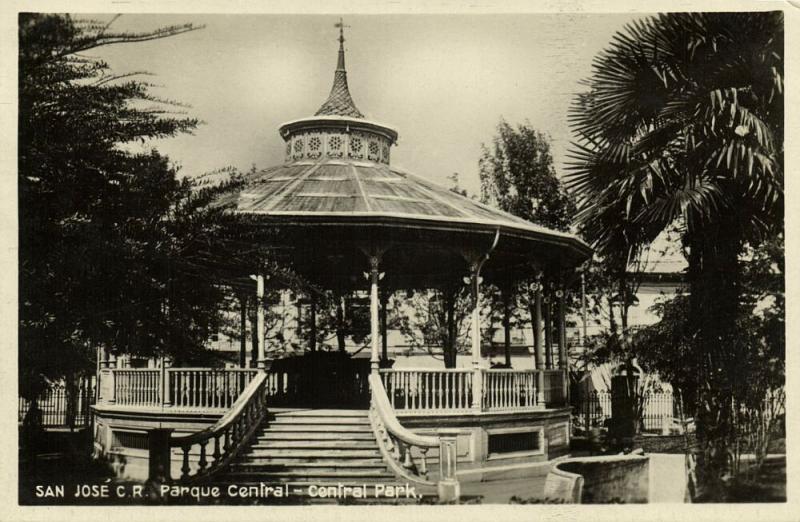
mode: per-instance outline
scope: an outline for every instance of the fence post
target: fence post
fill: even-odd
[[[591,405],[591,397],[588,391],[584,398],[583,404],[585,416],[585,427],[587,431],[591,428],[591,415],[590,411]]]
[[[457,501],[460,497],[460,485],[456,477],[457,445],[457,440],[458,430],[452,429],[440,429],[436,431],[439,438],[439,454],[440,476],[437,485],[437,490],[440,501],[447,502]]]
[[[483,403],[483,374],[484,370],[481,368],[476,366],[473,370],[472,385],[472,404],[471,406],[474,411],[478,412],[482,411]]]
[[[544,406],[546,406],[545,401],[545,386],[544,371],[540,368],[537,372],[537,379],[538,383],[537,388],[537,404]]]
[[[168,371],[167,360],[162,357],[161,366],[161,393],[162,403],[163,407],[169,407],[173,404],[171,402],[171,398],[170,389],[171,389],[169,380],[170,374]]]
[[[115,369],[111,369],[108,373],[109,379],[109,396],[108,403],[113,405],[116,401],[116,396]]]
[[[170,481],[171,477],[171,460],[170,441],[172,429],[152,429],[148,431],[148,449],[149,453],[148,464],[148,482],[153,482],[162,483]]]

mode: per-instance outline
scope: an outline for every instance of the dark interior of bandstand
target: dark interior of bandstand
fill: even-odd
[[[540,284],[540,292],[548,303],[547,292],[569,285],[575,275],[574,267],[583,261],[586,253],[572,242],[549,233],[539,238],[502,227],[464,223],[370,218],[302,221],[295,216],[291,222],[269,216],[251,216],[249,235],[269,252],[273,260],[298,277],[290,282],[314,315],[317,303],[329,291],[338,296],[369,295],[374,284],[377,291],[378,325],[372,324],[371,357],[352,357],[349,352],[325,351],[317,345],[314,325],[306,339],[299,340],[304,347],[304,354],[278,358],[268,356],[269,347],[254,346],[261,367],[293,375],[285,397],[275,399],[275,405],[313,407],[367,407],[369,402],[368,374],[375,369],[392,367],[387,352],[385,311],[388,296],[395,293],[436,289],[452,292],[471,290],[471,307],[490,284],[509,295],[520,281]],[[551,323],[550,308],[546,309],[545,333],[536,342],[547,343],[559,336],[557,307],[553,307]],[[285,278],[266,276],[265,285],[277,291],[290,289]],[[254,287],[251,274],[240,274],[242,283]],[[468,351],[457,356],[471,357]]]

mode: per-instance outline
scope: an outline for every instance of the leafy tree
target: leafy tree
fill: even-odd
[[[472,308],[472,302],[467,286],[453,285],[440,288],[415,291],[412,296],[401,303],[395,302],[395,307],[398,311],[397,326],[413,348],[426,352],[436,357],[441,356],[446,368],[456,368],[457,355],[470,352],[470,315]]]
[[[550,138],[532,127],[529,122],[513,127],[501,118],[490,149],[484,145],[479,163],[482,201],[534,223],[556,230],[565,231],[569,229],[575,212],[574,203],[556,176],[550,145]]]
[[[687,274],[690,288],[687,330],[691,357],[683,361],[697,371],[697,418],[700,443],[699,477],[703,498],[718,498],[723,490],[728,450],[735,435],[733,415],[737,384],[748,377],[740,371],[746,345],[738,336],[737,325],[749,312],[742,302],[742,253],[783,228],[783,21],[781,12],[753,13],[687,13],[659,15],[628,25],[596,59],[585,92],[578,97],[571,113],[572,127],[576,135],[569,185],[578,198],[580,231],[595,244],[601,255],[638,251],[666,228],[678,223],[689,266]]]
[[[228,171],[222,184],[204,184],[180,177],[168,159],[154,150],[142,150],[134,145],[192,130],[199,122],[175,112],[181,107],[151,95],[149,85],[128,75],[114,75],[105,62],[82,53],[104,45],[136,42],[174,36],[197,28],[189,24],[139,33],[114,33],[110,24],[74,20],[68,16],[45,14],[20,14],[19,19],[19,146],[18,153],[20,330],[19,349],[21,394],[33,399],[48,382],[92,369],[98,345],[116,353],[170,354],[178,361],[190,359],[221,324],[220,310],[230,266],[250,258],[242,253],[253,244],[242,238],[225,242],[221,253],[219,247],[229,228],[224,205],[217,204],[218,196],[242,181],[238,172]],[[223,253],[230,255],[229,263],[223,263]]]
[[[314,297],[317,306],[316,321],[317,349],[330,350],[334,345],[339,352],[346,352],[346,341],[349,337],[353,343],[365,346],[369,339],[370,333],[370,320],[368,299],[361,297],[356,293],[346,293],[342,295],[332,291],[327,291]],[[308,314],[302,328],[302,338],[306,339],[311,334],[310,319],[310,314]]]
[[[479,166],[481,185],[481,201],[536,224],[560,231],[568,231],[575,212],[575,204],[557,177],[550,148],[550,138],[532,127],[529,122],[514,127],[501,118],[491,147],[483,146]],[[514,310],[528,310],[531,323],[535,317],[534,307],[536,286],[542,283],[533,277],[501,282],[488,296],[494,316],[504,322],[508,310],[510,323],[518,323],[520,319]],[[556,278],[558,274],[548,274],[544,281],[546,285]],[[509,346],[506,345],[506,365],[510,366]]]

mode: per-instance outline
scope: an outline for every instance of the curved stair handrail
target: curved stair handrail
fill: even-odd
[[[259,372],[257,376],[249,383],[227,413],[213,425],[200,431],[183,436],[171,438],[169,446],[181,448],[183,456],[180,481],[187,482],[204,479],[223,469],[238,453],[261,424],[267,413],[266,403],[267,395],[267,373]],[[192,469],[189,463],[190,452],[194,446],[199,446],[199,456],[196,472],[190,475]],[[213,439],[212,462],[208,461],[207,445]]]
[[[408,481],[427,486],[438,486],[439,497],[443,500],[457,500],[459,495],[459,486],[455,477],[456,467],[456,430],[438,430],[437,436],[425,436],[414,433],[402,426],[395,414],[388,399],[382,380],[376,372],[369,376],[371,396],[370,420],[384,459],[394,472]],[[428,479],[427,460],[427,452],[432,448],[439,448],[439,464],[440,470],[437,483]],[[415,463],[412,454],[412,448],[418,448],[419,464]]]

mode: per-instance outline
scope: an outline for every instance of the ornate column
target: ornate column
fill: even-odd
[[[481,343],[480,322],[480,270],[482,262],[474,261],[470,267],[470,281],[472,302],[471,321],[471,349],[473,373],[473,385],[472,408],[478,412],[482,407],[483,385],[482,379],[483,375],[480,366],[480,347]]]
[[[246,295],[239,293],[238,298],[240,305],[240,342],[239,365],[240,368],[246,368],[246,348],[247,326],[247,302]]]
[[[380,345],[379,330],[379,295],[378,286],[380,278],[379,265],[381,256],[374,252],[369,257],[370,270],[369,274],[370,286],[370,310],[371,354],[370,361],[372,373],[378,373],[380,361],[379,356]]]
[[[261,273],[256,276],[250,276],[256,280],[257,286],[256,293],[257,301],[256,305],[257,313],[257,357],[256,366],[261,369],[265,368],[265,322],[264,297],[264,290],[265,288],[264,277]]]
[[[550,285],[546,283],[545,285],[545,293],[543,298],[544,308],[544,337],[545,369],[553,369],[552,344],[552,295]]]
[[[559,368],[562,370],[563,396],[566,403],[569,398],[568,358],[566,336],[566,323],[565,319],[566,311],[565,297],[566,292],[562,281],[562,283],[557,291],[556,295],[558,302],[558,338],[559,360]]]
[[[534,340],[534,344],[537,374],[537,404],[544,405],[545,400],[544,389],[544,375],[543,371],[545,364],[542,335],[542,286],[541,281],[537,278],[535,294],[534,296],[535,302],[535,308],[534,306],[535,316],[533,322]]]
[[[388,313],[387,309],[389,294],[385,289],[379,293],[380,303],[380,324],[381,346],[381,360],[385,362],[388,361],[388,356],[387,313]]]
[[[469,264],[470,270],[469,280],[471,289],[472,304],[471,319],[471,349],[473,373],[472,392],[472,401],[471,408],[478,413],[482,408],[483,390],[483,373],[480,366],[481,358],[480,350],[481,342],[480,319],[480,284],[482,280],[480,272],[483,265],[489,259],[499,240],[500,234],[499,228],[495,233],[491,246],[485,252],[467,251],[462,251],[462,255]]]
[[[511,338],[510,317],[511,313],[510,306],[512,287],[511,283],[507,282],[501,290],[502,294],[503,310],[504,345],[505,364],[509,368],[511,368],[511,357],[510,353],[511,345]]]

